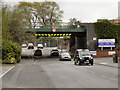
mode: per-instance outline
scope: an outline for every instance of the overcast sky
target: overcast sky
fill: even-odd
[[[60,7],[60,9],[64,11],[63,18],[63,22],[68,22],[70,18],[76,18],[82,22],[96,22],[98,18],[99,19],[116,19],[118,16],[118,3],[120,0],[47,0],[48,1],[54,1],[58,3]],[[14,0],[13,0],[10,2],[10,0],[4,0],[4,2],[9,2],[12,4],[14,3],[18,3],[20,1],[35,2],[41,2],[46,0]]]

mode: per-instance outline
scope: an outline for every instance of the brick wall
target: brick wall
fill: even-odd
[[[108,52],[110,51],[97,51],[97,53],[96,51],[97,55],[93,55],[93,57],[112,57],[114,55],[109,55]],[[119,57],[119,53],[120,54],[118,50],[115,50],[115,53],[118,54]]]

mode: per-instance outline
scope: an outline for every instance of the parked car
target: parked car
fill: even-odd
[[[37,47],[38,48],[43,49],[43,45],[42,44],[38,44]]]
[[[52,49],[50,53],[51,56],[59,56],[59,51],[56,49]]]
[[[71,61],[71,57],[69,53],[67,52],[63,52],[65,53],[61,53],[60,56],[59,60],[67,60]]]
[[[27,45],[26,44],[22,44],[22,48],[27,48]]]
[[[35,50],[34,54],[34,58],[40,58],[38,57],[42,56],[42,51],[40,49],[36,49],[38,50]]]
[[[28,45],[28,49],[34,49],[34,47],[33,43],[29,43]]]
[[[92,56],[89,50],[87,49],[77,49],[74,56],[74,64],[76,65],[80,65],[84,63],[93,65],[93,63],[94,61]]]

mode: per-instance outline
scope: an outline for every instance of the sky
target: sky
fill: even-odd
[[[80,21],[84,23],[85,21],[85,23],[96,22],[98,18],[99,19],[109,19],[109,20],[118,18],[118,3],[120,0],[47,0],[48,1],[54,1],[58,3],[60,7],[60,9],[64,11],[63,18],[62,17],[63,22],[69,22],[69,19],[74,18],[75,18]],[[35,2],[42,2],[46,0],[14,0],[12,0],[10,3],[10,0],[4,0],[4,2],[8,3],[12,5],[13,5],[19,2],[20,1]]]

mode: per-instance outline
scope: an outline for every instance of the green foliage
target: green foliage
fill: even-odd
[[[20,45],[9,40],[3,40],[2,45],[2,57],[3,63],[17,63],[15,62],[19,63],[20,61],[21,51],[21,47],[19,46]],[[16,60],[13,59],[14,57],[15,59]]]
[[[67,27],[70,28],[77,29],[75,28],[81,28],[82,30],[83,25],[81,25],[81,21],[80,21],[75,18],[70,18],[72,19],[68,19],[70,20]],[[78,27],[78,26],[79,26],[80,27]],[[84,28],[83,27],[83,29],[84,29]]]
[[[16,61],[14,57],[12,57],[11,53],[9,53],[6,55],[6,59],[2,61],[2,63],[7,64],[16,64]]]
[[[95,27],[95,31],[97,35],[97,38],[101,39],[99,38],[104,39],[113,39],[111,38],[116,39],[118,40],[118,36],[119,28],[117,27],[120,27],[120,25],[114,24],[110,22],[107,20],[102,20],[102,21],[94,23]]]
[[[50,2],[46,1],[44,2],[36,2],[32,3],[28,2],[20,2],[18,5],[18,10],[20,11],[21,15],[23,18],[22,20],[24,20],[24,23],[27,27],[35,29],[34,28],[37,26],[35,25],[39,25],[39,27],[48,27],[50,28],[54,25],[52,24],[56,24],[60,22],[62,17],[63,12],[64,11],[60,10],[59,5],[55,2]],[[40,23],[37,23],[38,22]]]
[[[94,23],[95,28],[95,32],[97,36],[98,39],[115,39],[116,41],[116,48],[118,49],[119,48],[118,44],[120,41],[120,25],[119,24],[115,24],[110,22],[107,20],[104,20]]]
[[[97,37],[103,39],[107,39],[114,38],[114,36],[113,36],[115,32],[114,31],[113,24],[111,23],[107,20],[102,20],[104,21],[96,22],[95,25],[95,31],[97,35]]]
[[[6,39],[10,39],[11,37],[10,38],[9,28],[10,20],[11,14],[10,16],[11,12],[7,9],[9,8],[6,6],[1,9],[2,15],[2,38]]]
[[[18,43],[13,43],[12,48],[13,48],[13,52],[16,54],[14,55],[16,60],[17,60],[17,63],[19,63],[21,59],[21,50],[22,52],[21,48]]]

